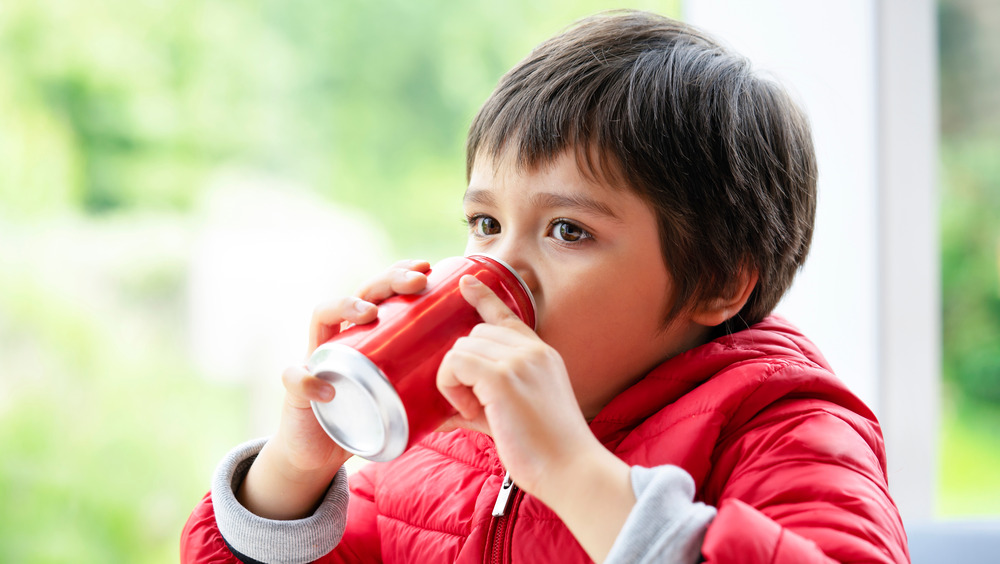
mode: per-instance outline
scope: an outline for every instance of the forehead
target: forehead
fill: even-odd
[[[486,155],[479,155],[470,172],[469,185],[462,200],[466,206],[473,205],[497,206],[500,201],[513,195],[519,196],[533,206],[541,208],[571,208],[620,220],[620,210],[632,194],[612,184],[602,175],[593,174],[572,152],[565,152],[551,160],[529,167],[506,155],[496,159]]]

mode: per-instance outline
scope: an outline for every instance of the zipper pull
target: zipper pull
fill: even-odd
[[[505,475],[502,486],[499,492],[492,514],[495,517],[503,517],[510,503],[511,495],[516,488],[510,476],[509,471]]]

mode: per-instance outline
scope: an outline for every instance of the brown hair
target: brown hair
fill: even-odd
[[[467,174],[480,153],[496,158],[513,149],[519,166],[531,169],[551,162],[565,151],[575,150],[582,173],[634,191],[650,205],[657,217],[662,253],[674,284],[673,309],[666,314],[668,321],[688,306],[734,294],[742,272],[756,271],[760,277],[745,307],[724,327],[727,331],[736,319],[749,326],[769,314],[791,283],[809,250],[814,221],[817,171],[809,127],[803,113],[780,86],[754,72],[748,61],[687,24],[645,12],[626,11],[605,13],[585,19],[541,45],[505,75],[473,121],[467,141]]]

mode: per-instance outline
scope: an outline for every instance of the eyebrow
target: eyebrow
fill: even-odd
[[[622,221],[612,208],[603,202],[581,195],[565,195],[546,192],[533,194],[530,198],[530,205],[541,208],[568,208],[591,214],[607,217],[616,221]],[[496,199],[489,190],[466,190],[463,200],[466,204],[472,203],[487,206],[496,206]]]
[[[463,197],[463,204],[477,204],[489,207],[495,207],[496,201],[492,193],[485,190],[479,190],[467,189]]]

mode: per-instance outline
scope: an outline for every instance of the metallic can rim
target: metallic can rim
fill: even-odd
[[[362,390],[369,398],[375,407],[383,438],[381,445],[368,449],[360,448],[347,437],[341,436],[339,425],[329,419],[323,408],[330,403],[311,402],[312,409],[323,430],[341,447],[356,455],[369,460],[379,462],[392,460],[403,453],[409,441],[409,427],[405,408],[397,392],[381,369],[362,353],[350,347],[332,341],[318,347],[310,357],[308,366],[309,372],[321,378],[328,373],[349,381]]]
[[[500,258],[488,254],[476,253],[467,257],[481,256],[497,263],[506,269],[512,274],[526,294],[532,309],[532,330],[537,330],[537,305],[531,291],[528,287],[526,283],[517,271],[509,264]]]

